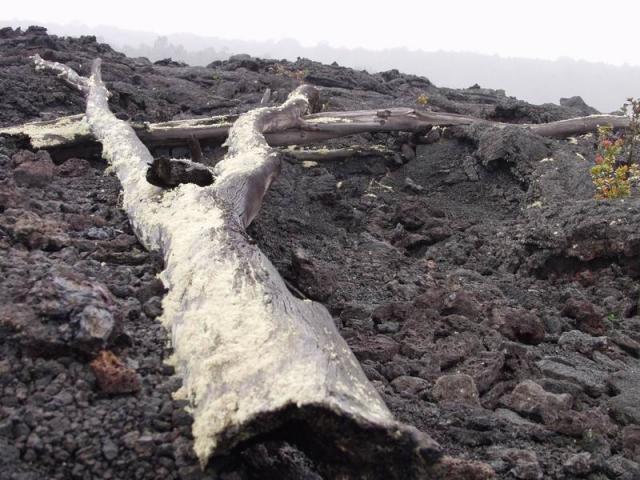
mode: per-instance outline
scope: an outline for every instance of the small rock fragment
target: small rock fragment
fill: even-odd
[[[28,290],[29,303],[7,303],[0,306],[0,327],[15,334],[14,338],[34,353],[40,355],[67,355],[71,350],[94,354],[110,345],[121,333],[122,311],[107,287],[96,280],[87,278],[79,273],[60,268],[56,268],[36,281]]]
[[[499,408],[495,410],[496,416],[511,423],[518,425],[532,426],[536,426],[536,424],[522,417],[515,412],[511,410],[503,408]]]
[[[152,296],[148,301],[144,303],[143,308],[143,312],[150,318],[155,318],[161,316],[163,311],[162,306],[162,299],[157,296]]]
[[[416,154],[415,150],[410,144],[404,143],[401,147],[401,152],[403,159],[407,162],[414,160],[416,156]]]
[[[608,336],[612,343],[613,343],[629,354],[637,358],[640,356],[640,343],[629,336],[621,332],[617,331],[612,331]]]
[[[635,480],[640,478],[640,466],[639,464],[620,455],[615,455],[608,458],[605,462],[603,470],[608,478],[614,478],[620,480]]]
[[[640,393],[640,371],[636,369],[630,369],[616,372],[607,379],[607,385],[612,392],[616,395],[608,401],[611,417],[621,425],[640,424]]]
[[[540,343],[544,340],[545,330],[543,322],[539,319],[537,315],[520,308],[497,307],[492,310],[492,326],[509,339],[518,341],[527,344],[536,345]]]
[[[594,467],[591,454],[588,452],[583,452],[573,455],[567,459],[563,465],[563,468],[565,472],[572,475],[583,476],[590,474]]]
[[[335,292],[336,278],[334,272],[320,262],[316,260],[303,249],[296,249],[292,255],[292,269],[296,286],[311,298],[320,301],[325,301]]]
[[[476,321],[481,314],[482,310],[481,305],[475,297],[466,291],[458,291],[450,294],[444,298],[444,309],[442,313],[446,315],[456,314],[463,315],[468,318]]]
[[[515,478],[523,480],[539,480],[544,478],[544,473],[539,463],[536,453],[533,451],[521,449],[496,447],[489,452],[493,458],[507,462],[512,467],[510,472]]]
[[[485,463],[446,456],[443,456],[436,464],[429,468],[430,478],[439,479],[474,480],[490,480],[495,478],[495,472],[490,466]]]
[[[103,441],[102,447],[102,452],[105,458],[109,461],[115,459],[118,455],[118,446],[110,439],[108,438]]]
[[[564,348],[569,350],[573,350],[586,355],[590,355],[595,350],[600,350],[606,348],[607,344],[607,337],[594,337],[579,330],[574,330],[565,332],[559,337],[558,344]]]
[[[135,371],[126,366],[115,354],[103,349],[91,363],[91,367],[96,378],[99,386],[102,391],[109,394],[120,394],[137,392],[140,388],[140,381],[138,376]]]
[[[441,137],[441,130],[438,128],[434,128],[428,132],[421,140],[421,143],[427,144],[431,144],[435,143],[439,141]]]
[[[28,151],[19,151],[13,157],[13,162],[17,165],[13,173],[16,184],[23,187],[42,187],[47,185],[53,176],[55,167],[48,152],[41,150],[35,154]]]
[[[415,396],[428,388],[429,384],[427,381],[421,378],[410,376],[401,376],[394,379],[391,383],[392,387],[402,396],[410,398]]]
[[[90,163],[86,160],[73,157],[66,160],[60,165],[56,167],[56,171],[59,176],[68,177],[78,177],[86,175],[91,169]]]
[[[525,380],[516,386],[512,393],[502,397],[501,402],[506,407],[523,415],[538,421],[551,422],[558,418],[558,412],[569,410],[574,402],[570,394],[554,394],[545,391],[542,386],[531,380]]]
[[[371,317],[375,324],[378,324],[390,322],[403,322],[411,314],[412,308],[411,304],[406,302],[393,302],[378,307],[372,312]]]
[[[479,176],[477,170],[477,162],[473,156],[468,155],[463,158],[462,167],[469,180],[475,182],[479,180]]]
[[[418,184],[409,177],[405,177],[404,184],[402,188],[405,192],[406,191],[414,193],[421,193],[424,191],[424,187]]]
[[[396,333],[400,330],[400,324],[397,322],[382,322],[384,323],[377,324],[376,327],[377,331],[381,333],[385,333],[389,334]]]
[[[582,331],[595,336],[603,335],[606,331],[606,327],[604,323],[604,313],[597,307],[588,301],[574,298],[569,298],[566,302],[562,310],[562,315],[566,316],[575,320],[577,328]]]
[[[352,346],[354,354],[360,361],[371,360],[382,362],[389,362],[394,356],[400,352],[400,345],[393,339],[384,335],[378,335],[367,340],[362,345],[356,344]]]
[[[10,231],[14,241],[22,243],[31,249],[39,249],[47,251],[58,251],[70,244],[70,240],[66,232],[68,228],[66,224],[38,214],[32,211],[22,211],[15,224],[10,227]]]
[[[464,374],[442,375],[436,382],[433,388],[432,393],[433,397],[440,403],[450,403],[463,404],[471,406],[480,406],[479,394],[474,381],[471,376]]]
[[[613,423],[608,414],[596,408],[576,412],[572,410],[562,411],[558,411],[558,418],[546,425],[550,429],[558,433],[579,439],[595,435],[603,438],[607,438],[615,435],[617,428]]]
[[[450,368],[460,363],[464,360],[477,353],[484,350],[478,335],[465,331],[458,334],[450,335],[436,342],[436,353],[440,364],[443,369]]]
[[[597,397],[606,391],[606,373],[596,368],[598,366],[593,362],[590,364],[577,363],[572,365],[557,360],[553,358],[546,358],[535,363],[536,365],[545,375],[555,379],[569,382],[579,386],[585,392],[590,396]],[[585,363],[590,361],[585,359]]]
[[[457,369],[461,373],[465,373],[471,375],[475,382],[479,392],[483,393],[489,390],[499,377],[505,362],[505,356],[503,352],[480,351],[476,356],[472,356],[464,361],[463,365]]]

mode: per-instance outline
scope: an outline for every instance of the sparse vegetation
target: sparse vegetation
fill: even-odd
[[[418,96],[416,101],[419,105],[424,106],[426,106],[429,102],[429,97],[425,94],[423,93]]]
[[[615,133],[611,126],[601,126],[598,130],[598,150],[595,157],[595,164],[591,169],[591,176],[596,189],[596,199],[615,199],[629,196],[633,187],[640,178],[640,168],[634,158],[637,138],[640,134],[640,100],[633,98],[629,98],[622,108],[623,112],[631,117],[628,129],[622,134]]]

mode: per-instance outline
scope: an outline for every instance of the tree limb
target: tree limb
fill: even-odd
[[[72,69],[63,64],[55,62],[49,62],[44,60],[37,54],[32,57],[36,70],[51,70],[58,73],[58,76],[71,86],[76,88],[86,95],[89,93],[90,87],[89,79],[79,75]]]
[[[87,97],[86,122],[92,134],[103,146],[103,154],[123,185],[123,205],[139,239],[149,249],[158,249],[164,254],[165,268],[160,276],[168,289],[161,321],[170,330],[174,352],[171,360],[184,384],[177,395],[189,401],[194,418],[194,447],[202,464],[231,450],[251,437],[276,430],[293,438],[314,451],[345,464],[359,464],[364,477],[369,470],[385,478],[415,478],[441,456],[438,444],[415,428],[396,422],[336,329],[331,316],[321,304],[294,298],[271,262],[247,236],[245,229],[257,214],[264,195],[280,168],[279,155],[268,145],[264,132],[298,127],[302,115],[313,105],[318,92],[306,84],[295,90],[281,107],[256,109],[241,116],[228,132],[228,155],[214,168],[215,183],[206,187],[184,183],[169,191],[149,184],[145,176],[152,157],[129,124],[116,118],[109,110],[107,90],[100,76],[100,60],[95,60],[90,78],[78,81],[68,67],[36,58],[36,65],[64,73]]]
[[[583,134],[597,131],[598,126],[609,125],[615,129],[629,128],[630,118],[626,116],[604,115],[592,115],[585,117],[581,117],[541,124],[530,125],[532,132],[544,137],[565,138],[570,136]]]
[[[446,126],[481,124],[503,127],[511,124],[490,121],[458,114],[406,108],[389,108],[391,109],[337,112],[325,112],[304,116],[303,122],[291,128],[272,130],[265,135],[271,146],[303,145],[356,134],[395,131],[416,132],[425,131],[435,125]],[[199,120],[194,122],[187,120],[169,125],[163,124],[150,124],[143,130],[137,130],[141,139],[148,144],[160,144],[182,142],[191,134],[202,140],[221,140],[227,137],[229,126],[222,117],[217,117],[214,124],[207,124]],[[616,129],[629,127],[629,118],[625,116],[607,115],[592,115],[542,124],[517,124],[517,126],[530,129],[539,136],[560,138],[596,131],[599,125],[610,125]]]
[[[324,112],[303,117],[304,121],[285,129],[274,129],[266,133],[268,144],[272,146],[303,145],[356,134],[395,131],[418,132],[425,131],[434,125],[443,126],[482,124],[504,127],[511,124],[490,121],[457,114],[407,108],[390,108],[392,109],[339,112]],[[191,138],[204,142],[223,143],[236,116],[219,116],[206,119],[196,119],[147,124],[132,124],[133,129],[144,143],[151,146],[167,146],[188,144]],[[29,123],[19,126],[0,129],[0,134],[15,135],[26,135],[34,148],[50,148],[69,145],[92,140],[92,136],[81,115],[76,115],[53,121]],[[611,125],[614,129],[628,128],[629,117],[612,115],[592,115],[542,124],[516,124],[522,128],[527,128],[544,137],[562,138],[596,131],[599,125]]]

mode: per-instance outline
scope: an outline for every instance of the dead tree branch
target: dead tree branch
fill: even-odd
[[[434,463],[440,456],[438,444],[414,428],[396,422],[335,327],[333,319],[323,305],[293,297],[275,268],[244,231],[256,216],[265,193],[280,170],[279,155],[269,146],[263,132],[300,128],[300,119],[317,100],[317,91],[306,84],[296,89],[282,106],[256,109],[243,115],[232,125],[227,139],[228,153],[212,172],[215,182],[205,188],[189,183],[167,191],[147,183],[146,174],[152,157],[131,126],[112,115],[107,102],[108,92],[100,77],[100,60],[95,61],[90,79],[79,77],[69,67],[35,58],[36,66],[60,72],[68,82],[87,94],[86,122],[91,134],[103,145],[103,152],[123,186],[123,205],[139,239],[149,249],[158,249],[164,254],[165,268],[160,277],[169,290],[163,302],[162,323],[170,330],[174,354],[171,360],[184,383],[177,395],[189,400],[194,418],[193,430],[196,453],[203,464],[258,434],[274,430],[291,433],[301,444],[345,463],[360,464],[390,478],[410,478],[418,476],[417,469]]]
[[[544,137],[565,138],[570,136],[584,134],[597,131],[598,126],[609,125],[615,129],[623,129],[629,127],[630,118],[625,116],[605,115],[592,115],[585,117],[581,117],[541,124],[531,125],[530,127],[533,132]]]
[[[288,127],[269,130],[265,135],[269,145],[274,146],[301,145],[321,142],[329,139],[365,133],[402,131],[411,132],[425,131],[435,125],[442,126],[468,125],[481,123],[501,127],[512,125],[456,114],[406,108],[390,108],[392,109],[339,112],[326,112],[304,116],[302,121]],[[194,139],[203,142],[222,143],[227,138],[231,126],[237,117],[231,116],[221,116],[205,119],[182,120],[151,124],[132,124],[133,129],[144,143],[151,146],[165,146],[189,144]],[[80,114],[52,121],[36,122],[0,129],[0,134],[28,136],[33,148],[48,148],[71,145],[92,140],[92,135]],[[541,124],[517,124],[545,137],[562,138],[596,131],[598,125],[610,125],[616,129],[628,127],[629,117],[609,115],[593,115]]]

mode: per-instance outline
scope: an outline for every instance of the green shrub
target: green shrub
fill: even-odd
[[[629,126],[622,136],[616,136],[611,126],[599,126],[598,131],[598,145],[595,160],[596,165],[591,168],[591,176],[596,189],[596,199],[615,199],[629,196],[632,188],[640,178],[640,168],[635,161],[634,156],[637,138],[640,133],[640,100],[629,98],[628,102],[624,104],[622,109],[624,113],[630,116]]]

